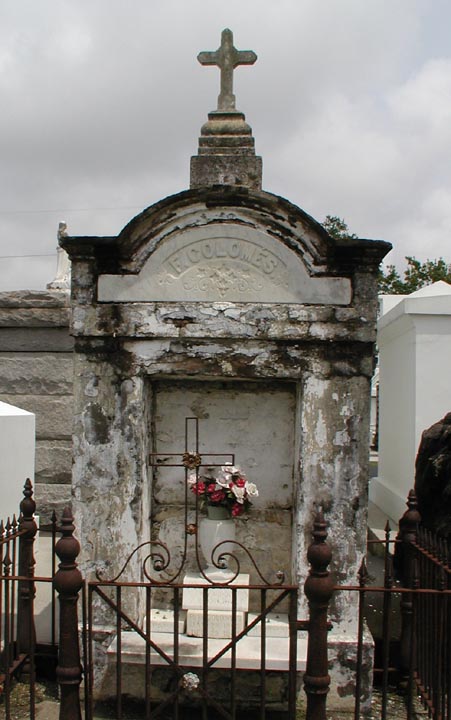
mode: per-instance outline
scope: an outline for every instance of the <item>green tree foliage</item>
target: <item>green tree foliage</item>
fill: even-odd
[[[442,258],[432,260],[428,259],[424,262],[419,261],[414,257],[406,256],[407,265],[403,272],[403,278],[394,265],[389,265],[379,271],[379,292],[383,294],[409,294],[429,284],[442,280],[451,284],[451,264],[449,264]]]
[[[325,219],[322,224],[326,231],[333,237],[337,239],[354,239],[358,237],[354,233],[350,233],[349,229],[345,221],[337,216],[327,215]]]
[[[405,256],[406,264],[402,277],[393,263],[380,269],[378,278],[379,294],[409,294],[425,286],[441,280],[451,284],[451,263],[447,263],[442,257],[433,260],[427,259],[424,263],[412,256]],[[346,222],[337,216],[327,215],[322,225],[331,236],[338,239],[354,239],[358,237],[350,231]]]

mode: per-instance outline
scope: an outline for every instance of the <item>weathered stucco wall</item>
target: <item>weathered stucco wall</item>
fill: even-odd
[[[109,577],[118,572],[130,551],[149,536],[149,516],[146,471],[147,444],[145,414],[146,400],[143,380],[138,377],[126,376],[106,352],[97,352],[93,355],[76,355],[75,369],[78,390],[75,396],[74,412],[73,491],[77,531],[82,539],[82,554],[86,571],[92,575],[96,569]]]
[[[283,519],[280,507],[263,520],[256,544],[262,540],[271,522],[280,523],[285,551],[295,577],[302,585],[307,571],[306,552],[315,511],[321,504],[330,523],[337,577],[353,582],[365,548],[368,469],[369,397],[375,335],[377,266],[388,245],[355,240],[336,242],[310,218],[286,202],[265,193],[226,191],[190,192],[168,199],[140,215],[116,238],[67,238],[62,242],[72,258],[73,331],[77,353],[74,486],[77,523],[84,537],[92,538],[83,553],[87,569],[107,566],[110,577],[149,530],[148,517],[170,537],[175,524],[175,503],[152,502],[151,475],[146,463],[155,422],[152,394],[155,384],[176,382],[178,386],[226,381],[241,382],[292,384],[294,401],[293,466],[293,510],[290,524]],[[235,283],[221,282],[222,300],[218,300],[211,285],[205,300],[186,300],[182,277],[174,277],[173,297],[155,298],[155,283],[145,284],[139,270],[146,266],[146,278],[152,279],[152,262],[169,238],[177,253],[199,242],[199,228],[214,224],[216,240],[220,222],[229,228],[223,237],[234,235],[233,224],[246,227],[246,242],[258,244],[262,231],[272,238],[263,241],[262,252],[275,252],[274,239],[285,246],[281,258],[292,252],[305,269],[303,280],[308,295],[313,278],[324,278],[325,302],[277,302],[268,283],[268,301],[237,300]],[[347,625],[353,622],[353,608],[338,598],[334,613]],[[341,288],[349,287],[348,301],[342,293],[334,304],[333,284],[327,284],[327,277],[342,281]],[[223,279],[235,269],[221,257],[217,269]],[[264,570],[275,569],[267,552]],[[206,271],[210,279],[215,268],[214,262]],[[296,288],[290,294],[302,301]],[[162,250],[163,263],[170,256]],[[115,278],[128,278],[125,285]],[[186,273],[197,263],[187,264]]]

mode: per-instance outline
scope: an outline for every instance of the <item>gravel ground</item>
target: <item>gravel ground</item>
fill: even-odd
[[[59,720],[59,705],[56,699],[56,689],[53,683],[38,683],[36,687],[36,720]],[[29,695],[27,685],[18,683],[14,688],[11,699],[11,720],[29,720],[30,716],[29,709]],[[388,698],[387,709],[387,720],[405,720],[407,716],[403,698],[395,693],[391,693]],[[124,705],[123,720],[142,720],[145,716],[143,708],[136,705]],[[373,695],[373,709],[371,715],[365,720],[381,720],[382,699],[380,693],[376,690]],[[111,705],[104,705],[96,711],[95,720],[113,720],[116,716],[114,709]],[[352,720],[354,714],[333,712],[328,714],[328,720]],[[417,705],[415,709],[414,720],[423,720],[428,717],[428,713]],[[192,710],[181,711],[180,716],[182,720],[196,720],[197,716]],[[268,720],[281,720],[285,717],[282,713],[270,715]],[[0,707],[0,720],[5,720],[5,709],[2,703]],[[247,720],[252,720],[252,713],[247,712],[241,717]],[[304,714],[299,713],[296,720],[303,720]],[[168,714],[169,719],[172,714]]]
[[[35,694],[36,710],[36,720],[58,720],[58,714],[54,714],[54,708],[59,709],[57,701],[56,687],[55,683],[42,683],[40,682],[36,684]],[[26,683],[15,683],[11,693],[10,702],[10,720],[30,720],[30,703],[29,688]],[[0,704],[0,720],[4,720],[6,716],[4,697],[1,697]]]

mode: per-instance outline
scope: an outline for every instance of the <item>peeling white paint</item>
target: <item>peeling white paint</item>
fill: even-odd
[[[343,417],[351,417],[354,413],[353,407],[352,403],[348,404],[343,404],[341,407],[340,412],[340,416]]]
[[[170,346],[170,341],[154,339],[155,340],[143,340],[135,342],[128,341],[124,342],[124,348],[127,352],[131,352],[137,357],[141,358],[144,360],[150,360],[159,355],[169,352]]]
[[[334,437],[333,444],[336,446],[347,446],[350,441],[350,437],[347,431],[345,430],[341,430],[343,431],[338,431],[336,432]]]
[[[309,376],[306,381],[304,387],[304,392],[306,397],[311,396],[317,398],[323,398],[326,391],[327,383],[321,378]]]
[[[318,414],[317,421],[316,420],[315,430],[314,434],[317,445],[321,448],[325,446],[327,442],[327,427],[325,419],[321,410],[320,410]]]

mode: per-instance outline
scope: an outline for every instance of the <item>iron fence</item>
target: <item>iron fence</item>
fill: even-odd
[[[21,679],[21,687],[28,689],[28,698],[26,702],[26,711],[31,720],[35,718],[36,695],[35,691],[36,669],[36,660],[44,651],[47,656],[56,656],[57,648],[56,615],[56,599],[54,590],[50,590],[50,638],[46,648],[36,640],[35,619],[35,607],[36,589],[44,585],[51,586],[55,568],[54,554],[56,531],[56,519],[54,515],[50,527],[45,529],[46,535],[50,535],[51,551],[51,561],[50,574],[46,576],[36,576],[34,546],[36,538],[39,532],[35,520],[36,507],[31,480],[25,482],[18,520],[15,515],[0,524],[0,700],[3,710],[2,718],[9,720],[15,710],[12,703],[12,691],[17,679]],[[21,696],[22,708],[24,705],[24,692]]]
[[[269,638],[266,621],[270,613],[283,606],[289,618],[286,648],[286,688],[282,706],[289,720],[302,717],[296,705],[299,696],[298,633],[304,630],[308,637],[306,665],[303,680],[307,700],[305,714],[306,720],[323,720],[340,715],[327,707],[330,684],[328,657],[329,605],[334,593],[357,594],[359,606],[356,645],[354,718],[418,718],[421,713],[435,720],[451,720],[451,550],[449,542],[422,528],[413,491],[395,539],[387,526],[384,540],[376,542],[383,547],[382,579],[372,585],[366,561],[362,565],[355,585],[335,585],[329,567],[332,557],[327,541],[327,524],[320,513],[316,518],[308,554],[310,569],[304,588],[309,606],[308,620],[297,620],[298,588],[279,578],[277,582],[244,585],[205,581],[194,586],[179,581],[167,583],[147,577],[139,582],[128,582],[120,577],[84,582],[76,563],[80,547],[74,535],[75,528],[70,510],[65,510],[58,530],[62,537],[56,542],[56,520],[52,532],[52,569],[49,576],[36,576],[33,546],[37,532],[31,482],[26,482],[19,518],[0,525],[0,694],[6,720],[12,718],[11,688],[19,677],[29,690],[29,719],[35,719],[36,659],[39,651],[34,625],[35,593],[39,583],[51,583],[60,600],[59,639],[53,593],[51,616],[51,647],[58,647],[56,678],[60,688],[60,719],[81,720],[81,687],[83,682],[86,720],[93,718],[96,682],[96,609],[102,603],[113,619],[114,673],[114,705],[110,717],[124,717],[123,698],[130,689],[130,674],[121,656],[131,631],[141,640],[143,702],[142,717],[193,717],[193,707],[197,705],[203,718],[213,715],[230,720],[239,717],[242,668],[238,644],[257,629],[259,652],[254,669],[257,674],[255,704],[259,719],[272,717],[268,704],[268,687],[273,669],[268,659]],[[200,592],[202,623],[199,641],[200,652],[196,660],[187,658],[180,640],[179,626],[185,590]],[[372,623],[370,605],[374,605],[378,597],[380,632],[376,638],[374,677],[380,700],[377,708],[366,705],[362,687],[365,622]],[[209,609],[213,592],[229,592],[232,611],[229,635],[218,648],[210,645]],[[152,610],[161,589],[169,593],[172,608],[173,638],[170,649],[153,633]],[[255,594],[255,613],[239,625],[237,610],[240,590]],[[144,599],[144,611],[139,620],[127,608],[126,593],[140,594]],[[164,696],[154,697],[152,678],[158,682],[166,672]],[[216,678],[226,678],[227,691],[224,695]],[[392,700],[394,691],[398,699],[394,711]],[[80,650],[79,619],[83,630]]]
[[[373,584],[367,568],[367,560],[363,561],[358,574],[358,583],[354,586],[334,586],[334,593],[359,594],[359,602],[354,715],[355,720],[365,717],[383,720],[390,718],[410,720],[425,716],[438,720],[451,720],[451,550],[449,541],[421,527],[421,519],[418,511],[415,493],[411,490],[407,502],[408,508],[400,522],[398,535],[392,539],[388,522],[383,540],[370,541],[369,545],[380,545],[383,550],[383,570],[380,584]],[[363,707],[361,688],[365,619],[371,624],[372,615],[369,611],[369,597],[378,608],[379,638],[372,627],[375,642],[374,685],[380,690],[378,708]],[[319,720],[326,720],[326,714],[319,715]],[[312,719],[307,713],[307,720]]]
[[[132,696],[140,701],[140,716],[144,718],[191,717],[182,713],[198,711],[200,717],[236,718],[240,701],[257,712],[260,718],[266,717],[269,705],[267,694],[268,677],[280,670],[272,664],[269,656],[268,617],[288,602],[289,636],[278,640],[286,650],[284,674],[286,679],[279,704],[284,705],[289,717],[295,717],[297,680],[296,663],[297,623],[296,619],[297,587],[285,585],[269,586],[212,583],[159,585],[157,589],[148,583],[92,582],[88,585],[87,637],[88,641],[88,673],[86,678],[89,700],[86,716],[87,720],[94,718],[94,692],[113,700],[110,717],[123,718],[123,704]],[[114,631],[110,637],[108,650],[111,660],[105,675],[105,668],[99,668],[100,679],[96,683],[95,639],[96,635],[95,614],[102,616],[107,610]],[[219,595],[227,594],[231,605],[230,622],[221,637],[210,638],[209,609],[212,595],[216,604]],[[183,592],[192,591],[199,595],[201,620],[199,631],[195,637],[187,637],[183,631]],[[159,588],[170,592],[169,632],[159,632],[152,627],[156,620],[152,617],[153,596]],[[127,591],[145,593],[145,610],[143,619],[139,622],[126,611]],[[259,606],[243,625],[239,620],[240,593],[255,595]],[[253,659],[243,658],[242,645],[246,638],[251,639]],[[252,674],[256,682],[243,686],[241,670],[248,678]],[[103,604],[94,605],[99,598]]]

